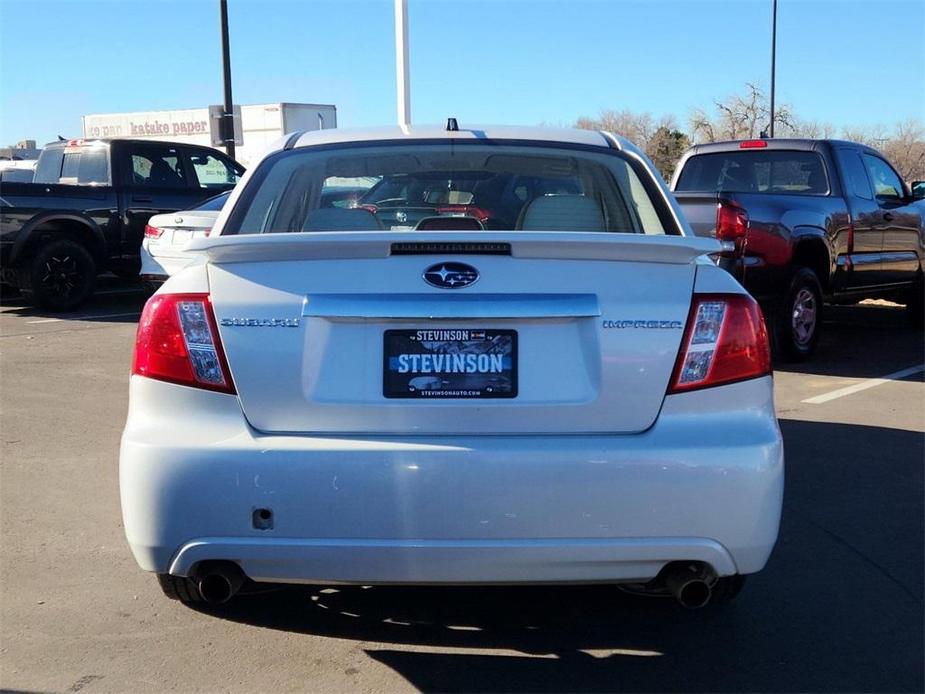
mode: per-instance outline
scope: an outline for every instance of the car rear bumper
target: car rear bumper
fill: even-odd
[[[186,576],[200,560],[234,560],[254,580],[290,582],[432,583],[521,583],[649,580],[670,561],[693,560],[707,562],[721,575],[756,572],[764,566],[777,537],[783,489],[783,452],[771,395],[770,377],[667,398],[655,426],[642,434],[627,436],[503,436],[377,437],[265,436],[249,428],[234,397],[133,377],[129,417],[122,442],[120,476],[125,532],[138,563],[147,570]],[[273,529],[257,530],[252,522],[255,509],[271,509]]]
[[[195,255],[191,254],[165,252],[160,249],[143,246],[140,254],[141,258],[141,266],[140,275],[152,281],[163,282],[187,267],[197,259]]]

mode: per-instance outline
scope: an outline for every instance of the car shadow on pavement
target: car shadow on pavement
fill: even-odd
[[[152,291],[140,281],[105,276],[98,279],[96,293],[86,302],[75,310],[67,312],[48,311],[32,305],[23,295],[15,292],[0,293],[0,304],[4,314],[38,320],[83,321],[106,322],[135,322]]]
[[[767,568],[753,577],[735,603],[686,612],[671,600],[630,596],[611,586],[551,587],[294,587],[238,599],[226,606],[200,610],[219,618],[275,630],[360,641],[368,656],[401,674],[413,686],[424,691],[923,691],[923,606],[923,434],[894,429],[796,421],[782,421],[788,459],[787,492],[779,542]],[[899,452],[885,459],[884,451]]]
[[[794,373],[856,378],[878,378],[890,373],[923,363],[925,359],[925,335],[921,328],[914,328],[907,318],[904,306],[881,302],[846,306],[827,305],[824,309],[824,321],[816,354],[804,363],[790,363],[775,358],[774,368],[778,371]]]

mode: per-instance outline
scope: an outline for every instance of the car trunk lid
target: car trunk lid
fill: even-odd
[[[335,434],[423,434],[632,433],[648,429],[656,419],[673,370],[690,305],[697,257],[718,250],[716,241],[690,237],[561,232],[407,232],[344,232],[217,237],[195,241],[191,247],[208,253],[210,288],[220,334],[244,412],[251,425],[264,432]],[[439,273],[461,263],[478,273],[477,280],[460,289],[440,286]],[[479,397],[455,386],[472,384]],[[436,389],[437,396],[423,396],[418,390]]]

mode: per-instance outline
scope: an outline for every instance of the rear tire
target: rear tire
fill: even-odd
[[[177,600],[186,604],[194,604],[203,602],[203,599],[199,591],[196,583],[191,579],[187,577],[174,576],[169,574],[158,574],[157,577],[159,584],[165,596],[173,600]]]
[[[820,283],[815,273],[809,268],[801,267],[795,272],[784,298],[777,311],[774,333],[776,350],[785,359],[791,361],[805,361],[815,352],[821,330],[822,312],[822,293]]]
[[[97,270],[95,260],[83,245],[71,239],[65,238],[44,243],[36,249],[24,268],[27,287],[23,287],[24,291],[38,307],[53,311],[69,311],[76,308],[89,298],[94,289]]]

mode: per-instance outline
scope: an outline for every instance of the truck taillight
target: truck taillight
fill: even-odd
[[[133,374],[167,382],[233,394],[235,390],[220,339],[209,294],[159,294],[152,297],[145,306],[138,327],[132,370]]]
[[[163,235],[164,229],[153,226],[146,224],[144,231],[144,237],[149,238],[158,239]]]
[[[769,375],[772,371],[768,334],[760,307],[751,296],[737,294],[697,294],[694,299],[668,393],[677,393]]]
[[[716,227],[716,238],[722,241],[732,241],[738,243],[744,239],[747,233],[748,225],[748,215],[745,209],[734,203],[727,201],[722,201],[717,204]]]

